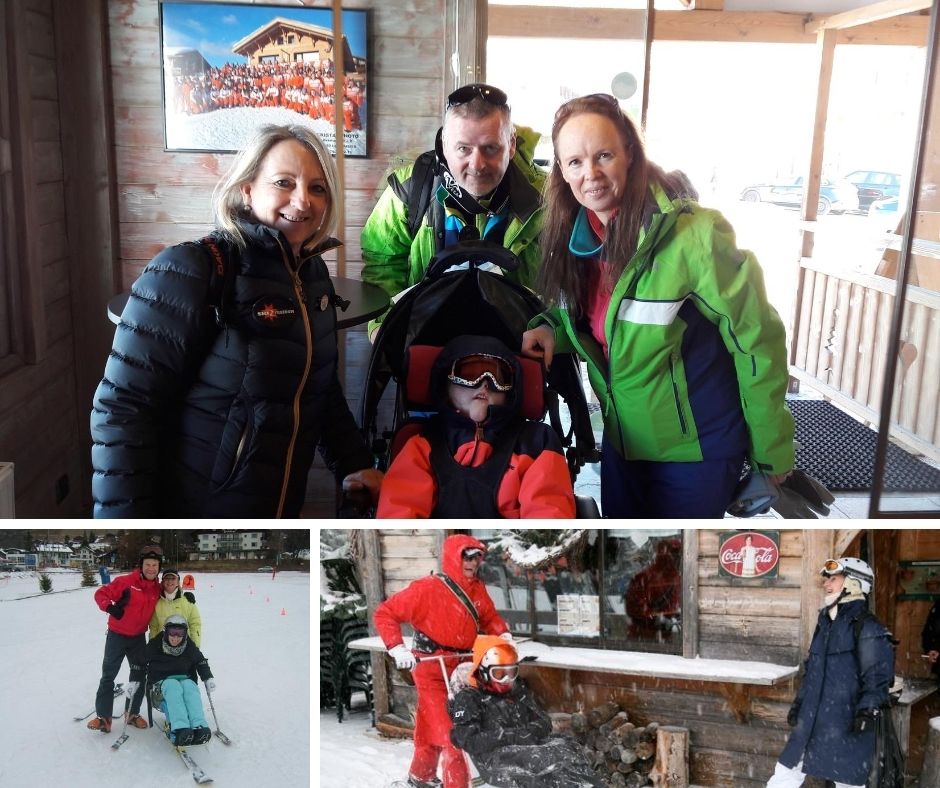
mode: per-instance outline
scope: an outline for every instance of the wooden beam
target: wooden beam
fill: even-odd
[[[867,6],[808,22],[806,26],[807,32],[815,34],[824,29],[842,30],[868,24],[887,19],[891,19],[901,15],[915,13],[919,11],[931,8],[933,0],[883,0]]]
[[[699,652],[698,645],[699,596],[698,567],[700,551],[699,539],[701,534],[707,533],[696,529],[683,529],[683,540],[682,569],[683,573],[682,608],[683,613],[682,628],[682,656],[689,659],[697,658]]]
[[[488,9],[487,32],[490,37],[570,38],[575,30],[577,38],[643,40],[645,9],[576,8],[552,8],[549,15],[544,7],[527,6],[490,5]],[[656,41],[745,42],[756,43],[815,43],[816,35],[806,30],[806,15],[780,12],[656,11]],[[877,22],[839,33],[837,43],[921,46],[926,46],[929,16],[908,15]]]
[[[833,543],[833,531],[829,529],[823,530],[803,529],[804,548],[802,555],[801,604],[801,620],[800,653],[801,659],[807,654],[815,627],[817,618],[816,613],[823,602],[823,593],[820,580],[819,571],[825,560],[832,557]]]

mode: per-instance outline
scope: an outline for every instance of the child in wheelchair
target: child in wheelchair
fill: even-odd
[[[393,459],[382,484],[377,513],[378,518],[425,518],[430,517],[575,518],[575,501],[569,471],[557,433],[540,420],[544,412],[542,375],[537,363],[518,357],[495,337],[462,335],[447,343],[431,363],[430,371],[413,369],[430,358],[424,351],[437,351],[429,346],[410,346],[406,386],[411,405],[429,405],[438,411],[410,436]]]
[[[518,675],[518,657],[514,645],[501,637],[479,635],[474,645],[472,662],[459,665],[452,676],[451,685],[461,686],[448,706],[452,721],[451,740],[454,745],[467,753],[483,779],[495,788],[601,788],[605,785],[594,773],[579,745],[571,738],[552,734],[551,720]]]
[[[205,683],[207,692],[215,691],[215,683],[207,660],[189,637],[186,620],[180,614],[172,614],[166,619],[161,635],[151,639],[135,659],[132,666],[127,692],[136,691],[140,681],[146,680],[151,703],[162,711],[166,719],[165,732],[172,743],[177,746],[204,744],[211,738],[211,731],[205,718],[200,694],[196,681],[197,675]]]

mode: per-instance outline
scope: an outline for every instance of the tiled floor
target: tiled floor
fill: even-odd
[[[367,373],[368,359],[371,347],[363,325],[340,332],[341,369],[346,370],[341,380],[353,413],[359,419],[361,398]],[[309,474],[306,503],[301,516],[311,518],[335,518],[337,509],[337,491],[332,475],[319,459]],[[882,495],[881,510],[901,512],[919,510],[935,511],[940,519],[940,491],[926,495],[898,494]],[[869,517],[869,495],[865,493],[838,493],[827,519],[864,519]],[[575,492],[580,495],[589,495],[600,503],[600,464],[582,467],[575,484]],[[379,410],[378,425],[382,427],[391,425],[391,402],[386,398]],[[593,418],[595,425],[595,434],[599,442],[601,426],[598,413]],[[774,511],[754,519],[781,519]],[[813,397],[812,392],[802,396]]]

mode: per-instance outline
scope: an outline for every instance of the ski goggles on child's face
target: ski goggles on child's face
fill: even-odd
[[[508,684],[513,682],[517,678],[518,672],[518,665],[512,665],[510,666],[496,666],[489,668],[489,674],[492,682],[502,684]]]
[[[475,388],[482,384],[484,379],[489,378],[491,385],[498,391],[503,392],[511,390],[513,386],[513,367],[502,358],[486,354],[474,354],[455,360],[447,380],[458,385],[471,388]]]
[[[172,627],[166,627],[166,635],[173,637],[181,637],[185,636],[186,632],[186,628],[182,627]]]

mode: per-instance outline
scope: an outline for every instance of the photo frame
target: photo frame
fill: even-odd
[[[899,561],[896,594],[897,600],[940,600],[940,560],[919,560],[915,561]]]
[[[343,111],[345,156],[365,158],[368,154],[367,98],[369,54],[369,12],[365,10],[342,10],[342,27],[345,85],[335,84],[333,14],[331,8],[225,3],[197,3],[160,0],[160,32],[166,151],[234,152],[244,147],[261,125],[272,123],[283,125],[298,124],[312,128],[335,156],[336,138],[335,112]]]

